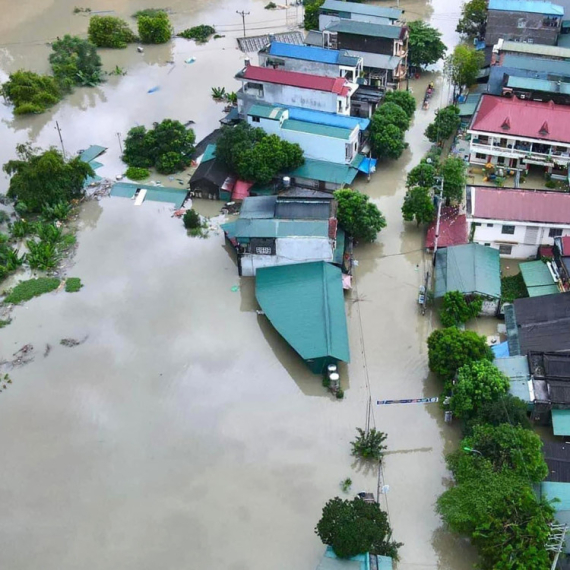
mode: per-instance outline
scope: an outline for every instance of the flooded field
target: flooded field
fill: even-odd
[[[423,232],[401,220],[405,175],[419,160],[430,144],[422,135],[437,106],[418,112],[407,138],[411,146],[399,161],[382,165],[370,183],[357,183],[379,206],[389,222],[376,244],[357,248],[356,286],[347,300],[352,361],[343,375],[345,401],[334,401],[256,310],[252,279],[241,279],[220,232],[205,239],[190,239],[167,205],[148,203],[133,209],[131,200],[111,199],[88,203],[82,211],[73,273],[86,284],[78,295],[49,294],[16,308],[12,325],[0,330],[0,359],[9,359],[23,344],[32,343],[34,361],[10,371],[14,382],[0,396],[0,561],[3,569],[86,570],[214,567],[231,570],[313,570],[324,550],[313,530],[325,501],[340,493],[339,482],[350,476],[354,491],[376,491],[377,475],[355,464],[348,451],[357,426],[364,427],[367,400],[437,396],[441,389],[428,373],[425,341],[438,319],[418,312],[415,296],[430,261],[423,253]],[[265,11],[261,1],[168,3],[176,30],[203,23],[216,24],[226,37],[200,47],[179,38],[166,46],[103,53],[105,68],[126,67],[126,77],[112,77],[100,88],[79,90],[43,116],[14,120],[10,108],[0,105],[0,163],[12,158],[16,143],[30,140],[41,147],[59,143],[54,121],[59,121],[68,153],[98,143],[109,147],[100,174],[113,177],[122,171],[117,133],[124,137],[131,126],[164,119],[194,120],[198,140],[216,127],[223,108],[211,101],[210,86],[238,87],[233,77],[244,61],[234,42],[242,27],[236,10],[246,10],[252,28],[286,29],[296,10]],[[443,459],[458,437],[454,429],[444,424],[441,409],[433,406],[374,406],[374,423],[389,435],[383,482],[390,488],[383,497],[397,540],[403,542],[399,570],[468,570],[475,560],[469,547],[443,530],[433,504],[450,480]],[[29,1],[16,4],[2,1],[0,78],[23,66],[39,72],[47,69],[48,40],[67,33],[86,33],[88,18],[72,14],[74,1]],[[458,5],[448,0],[400,2],[408,19],[427,18],[443,31],[447,46],[454,46]],[[96,5],[83,0],[79,6],[125,15],[160,2],[99,1]],[[418,100],[433,79],[444,102],[446,89],[435,72],[410,83]],[[86,339],[74,349],[59,344],[63,338]],[[204,213],[215,214],[212,202],[197,205]],[[195,64],[183,63],[193,54]]]

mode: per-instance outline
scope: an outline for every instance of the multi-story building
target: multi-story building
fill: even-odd
[[[349,20],[391,25],[401,18],[403,10],[387,7],[375,6],[367,4],[334,0],[325,0],[319,11],[319,29],[323,30],[327,28],[332,24],[339,22],[341,20]]]
[[[495,44],[499,39],[548,45],[556,45],[564,14],[564,8],[551,2],[536,0],[489,0],[485,40],[488,45]]]
[[[540,58],[558,60],[566,60],[570,59],[570,48],[553,45],[548,45],[533,43],[525,43],[517,41],[510,41],[498,39],[493,47],[491,65],[503,64],[503,59],[508,55],[521,55]]]

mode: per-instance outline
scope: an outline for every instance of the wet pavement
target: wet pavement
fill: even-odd
[[[205,239],[190,239],[168,205],[147,202],[137,209],[126,198],[87,203],[81,214],[78,251],[70,275],[81,277],[85,286],[78,294],[52,293],[15,308],[12,325],[0,330],[0,359],[9,357],[26,343],[34,344],[34,361],[11,372],[13,383],[0,396],[0,559],[2,567],[35,570],[183,568],[216,567],[229,570],[314,569],[324,549],[313,530],[325,501],[341,492],[340,481],[350,476],[354,491],[376,491],[377,474],[354,462],[349,453],[356,426],[364,427],[367,400],[435,396],[442,389],[427,371],[426,338],[437,324],[436,316],[420,316],[415,299],[430,261],[423,253],[423,231],[401,220],[405,173],[417,163],[430,145],[422,134],[434,115],[436,104],[428,112],[419,110],[407,138],[411,146],[398,161],[381,165],[370,183],[357,183],[379,206],[389,222],[376,244],[357,247],[356,287],[347,299],[352,362],[343,372],[344,402],[334,400],[262,316],[257,316],[252,279],[238,279],[236,266],[220,232]],[[268,27],[285,20],[285,11],[263,11],[264,2],[169,3],[176,30],[204,22],[232,26],[226,37],[201,47],[177,38],[171,45],[104,53],[105,68],[127,67],[127,77],[113,77],[101,88],[79,90],[43,116],[14,120],[8,107],[0,106],[1,163],[12,157],[15,144],[29,139],[41,146],[58,143],[54,120],[62,126],[66,150],[73,152],[94,143],[109,146],[100,174],[112,176],[122,171],[116,133],[166,117],[195,121],[198,140],[214,128],[223,110],[210,99],[210,86],[238,87],[233,77],[244,59],[234,46],[241,22],[234,10],[249,10],[252,27]],[[433,504],[450,480],[443,457],[456,443],[458,432],[445,424],[438,405],[374,406],[374,424],[389,435],[383,482],[390,487],[381,500],[389,512],[395,539],[403,543],[399,570],[465,570],[474,564],[473,551],[443,530]],[[48,52],[43,40],[87,30],[87,17],[71,14],[74,2],[27,1],[0,23],[2,74],[26,65],[37,71]],[[426,3],[415,0],[401,3],[409,20],[426,16],[443,31],[447,45],[454,45],[458,6],[449,0]],[[101,1],[92,10],[114,10],[123,17],[141,7],[140,3]],[[419,100],[429,80],[435,80],[443,101],[446,95],[439,74],[426,74],[410,86]],[[87,338],[82,345],[70,348],[58,344],[62,338]],[[219,204],[200,202],[196,207],[212,216]],[[195,64],[183,64],[190,55],[197,56]]]

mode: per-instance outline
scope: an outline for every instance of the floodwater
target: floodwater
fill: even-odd
[[[367,400],[437,396],[441,389],[427,371],[426,338],[437,324],[436,317],[419,315],[415,298],[430,260],[422,254],[423,232],[401,220],[405,173],[417,163],[429,145],[422,135],[436,108],[418,112],[407,138],[411,146],[399,161],[381,166],[371,182],[358,184],[379,206],[389,221],[376,244],[356,248],[355,288],[347,300],[352,362],[343,372],[344,402],[332,399],[255,308],[253,279],[241,279],[220,232],[205,239],[190,239],[167,205],[149,203],[134,209],[130,200],[110,199],[87,203],[81,214],[78,251],[70,275],[80,276],[85,286],[78,294],[54,293],[37,298],[14,310],[12,324],[0,331],[0,359],[9,359],[23,344],[32,343],[34,361],[10,371],[13,382],[0,396],[0,563],[3,569],[87,570],[215,567],[230,570],[313,570],[324,550],[313,530],[325,501],[340,493],[339,482],[350,476],[354,491],[376,491],[377,475],[354,462],[348,451],[357,426],[364,427]],[[121,171],[117,133],[167,117],[194,121],[198,140],[214,128],[223,111],[210,99],[210,86],[238,87],[232,77],[244,59],[234,44],[242,23],[235,10],[250,11],[245,23],[258,28],[287,26],[285,11],[264,11],[264,1],[181,3],[169,2],[176,30],[206,22],[228,30],[227,37],[200,47],[179,38],[167,46],[104,53],[105,68],[126,67],[126,77],[113,77],[100,88],[79,90],[45,115],[14,120],[10,108],[0,105],[0,162],[12,158],[16,143],[29,140],[40,146],[59,143],[54,120],[59,121],[68,153],[98,143],[109,147],[100,174],[114,176]],[[390,487],[381,499],[390,516],[396,540],[403,542],[399,570],[467,570],[475,560],[469,547],[443,530],[433,503],[450,482],[443,455],[454,447],[458,433],[445,424],[437,405],[374,406],[373,423],[389,435],[382,483]],[[0,68],[4,75],[21,66],[43,71],[48,51],[45,41],[67,32],[85,33],[88,18],[71,14],[75,1],[28,0],[15,4],[2,1]],[[459,9],[453,0],[401,0],[408,19],[427,17],[442,30],[448,46],[458,41],[453,32]],[[141,7],[161,4],[101,0],[95,5],[84,0],[76,5],[128,15]],[[429,80],[436,80],[440,95],[446,91],[437,72],[410,83],[419,100]],[[58,344],[65,337],[85,341],[72,349]],[[197,206],[213,214],[211,202]],[[191,54],[198,58],[194,64],[183,63]]]

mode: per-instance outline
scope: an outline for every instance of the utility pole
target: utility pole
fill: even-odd
[[[243,30],[244,38],[246,35],[245,20],[245,16],[250,14],[250,12],[241,11],[237,11],[235,12],[239,15],[241,15],[243,24]]]
[[[443,191],[444,179],[442,176],[440,187],[440,194],[438,198],[438,206],[436,223],[434,243],[434,249],[432,263],[434,267],[436,263],[436,256],[438,243],[440,224],[442,204],[443,202]]]
[[[122,145],[120,132],[116,132],[119,144],[121,155],[123,154],[123,150]]]
[[[56,122],[56,129],[57,129],[61,145],[62,151],[62,153],[65,159],[65,152],[64,145],[62,137],[61,130],[57,121]]]

